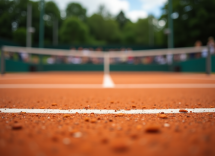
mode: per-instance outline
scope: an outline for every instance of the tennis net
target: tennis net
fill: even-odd
[[[7,69],[5,61],[10,60],[16,60],[24,62],[28,64],[38,66],[39,71],[43,71],[43,66],[49,65],[49,66],[53,65],[53,70],[55,65],[64,64],[69,66],[76,65],[87,65],[102,66],[103,70],[106,74],[110,72],[110,68],[118,66],[117,70],[121,70],[126,71],[126,69],[132,70],[132,69],[136,71],[137,67],[139,71],[144,70],[150,71],[150,68],[147,69],[147,67],[154,66],[153,71],[156,71],[156,67],[162,66],[169,67],[180,62],[188,61],[194,59],[199,59],[206,60],[206,65],[202,65],[206,72],[210,72],[211,60],[211,52],[208,52],[207,46],[197,47],[179,48],[167,49],[145,50],[132,51],[131,49],[123,49],[119,51],[109,50],[111,51],[102,51],[101,49],[97,50],[87,49],[77,50],[73,49],[69,50],[57,49],[35,48],[23,47],[7,46],[3,46],[1,52],[1,73],[3,74]],[[56,70],[60,70],[57,67]],[[70,68],[67,69],[70,70]]]

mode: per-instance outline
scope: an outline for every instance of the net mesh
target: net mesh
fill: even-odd
[[[4,59],[16,60],[32,64],[46,64],[50,65],[59,64],[85,64],[104,65],[104,71],[108,74],[110,65],[118,64],[141,65],[150,65],[154,64],[159,65],[163,65],[167,64],[169,65],[175,62],[184,61],[197,58],[207,57],[207,47],[203,46],[204,47],[195,47],[181,48],[167,49],[145,50],[132,51],[131,49],[126,49],[119,51],[115,51],[111,50],[109,51],[105,51],[97,50],[99,51],[94,51],[90,49],[77,50],[73,49],[69,50],[49,49],[36,48],[18,47],[9,46],[5,46],[1,49],[4,53]]]

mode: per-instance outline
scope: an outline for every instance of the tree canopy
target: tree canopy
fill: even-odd
[[[79,18],[75,17],[69,17],[64,21],[60,30],[60,35],[62,42],[66,43],[67,44],[78,44],[85,43],[87,42],[88,32],[88,28]]]
[[[134,45],[167,46],[167,37],[164,33],[164,31],[168,26],[168,3],[165,4],[162,9],[162,15],[159,17],[155,17],[151,15],[133,22],[127,17],[123,11],[121,11],[115,15],[111,15],[105,7],[104,5],[99,6],[98,11],[91,15],[87,15],[87,9],[78,3],[69,3],[64,11],[60,10],[54,1],[46,1],[45,4],[44,25],[45,39],[45,45],[49,45],[53,44],[54,21],[57,20],[59,39],[59,44],[98,44],[96,45],[107,44]],[[214,8],[215,4],[215,0],[211,0],[209,4],[203,0],[183,0],[179,1],[173,1],[173,12],[172,16],[174,25],[174,41],[175,47],[193,46],[196,40],[201,40],[205,45],[209,36],[215,37],[215,30],[214,32],[215,24],[214,22],[215,16]],[[21,0],[17,1],[13,0],[1,0],[0,3],[0,36],[1,38],[14,41],[21,45],[25,45],[26,32],[27,5],[32,4],[32,25],[35,29],[35,33],[32,34],[32,41],[33,45],[38,45],[39,39],[40,1]]]
[[[128,20],[125,15],[123,11],[120,11],[118,15],[116,16],[116,20],[119,24],[120,28],[123,28],[124,26],[128,21]]]
[[[184,46],[193,46],[196,41],[201,40],[205,45],[207,42],[207,40],[209,36],[215,36],[215,30],[214,32],[215,24],[214,22],[215,16],[214,8],[215,4],[215,0],[211,0],[210,2],[207,2],[203,0],[182,0],[180,1],[173,1],[173,12],[172,16],[174,20],[174,40],[175,46],[179,47]],[[160,19],[163,19],[167,21],[168,11],[168,2],[163,8],[163,13]]]
[[[69,3],[66,8],[66,17],[74,16],[78,18],[83,21],[86,20],[86,9],[82,7],[79,3]]]

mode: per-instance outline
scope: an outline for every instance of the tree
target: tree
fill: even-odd
[[[103,31],[105,26],[105,22],[104,18],[100,15],[96,14],[93,14],[90,18],[89,16],[87,23],[89,27],[91,35],[92,35],[98,40],[105,40],[105,38],[104,31]]]
[[[39,26],[40,22],[39,24],[40,18],[40,6],[39,8],[40,4],[39,1],[31,1],[30,3],[32,6],[32,27],[36,28],[35,29],[35,31],[32,35],[32,45],[35,45],[33,44],[37,45],[39,42]]]
[[[60,27],[61,20],[60,11],[57,5],[53,1],[49,1],[45,3],[45,18],[46,16],[45,21],[45,44],[52,44],[53,40],[53,32],[54,22],[58,21],[57,22],[57,23]]]
[[[124,28],[123,27],[128,21],[128,20],[125,16],[124,12],[122,11],[121,10],[117,16],[116,15],[116,20],[119,24],[120,28]]]
[[[110,13],[106,8],[104,5],[100,5],[98,9],[98,12],[96,14],[100,15],[105,19],[111,19],[112,17]]]
[[[81,20],[76,17],[68,17],[63,23],[60,29],[60,35],[61,39],[64,44],[82,44],[87,43],[89,35],[88,32],[88,28]]]
[[[22,46],[25,46],[26,44],[26,29],[22,27],[17,29],[13,32],[13,39],[14,41]]]
[[[148,17],[143,19],[139,19],[136,23],[132,23],[131,21],[128,21],[125,25],[122,30],[122,40],[123,44],[131,45],[132,44],[143,45],[147,45],[151,46],[158,45],[163,46],[165,42],[163,42],[164,35],[163,32],[163,28],[161,28],[158,26],[158,22],[154,16],[150,15]]]
[[[10,33],[12,29],[11,22],[11,17],[12,19],[10,12],[7,10],[10,10],[12,7],[14,3],[13,1],[5,0],[1,0],[0,3],[0,24],[1,28],[0,31],[0,36],[4,38],[8,39],[12,37],[12,33]]]
[[[60,16],[60,11],[58,7],[55,2],[51,1],[49,1],[45,3],[45,14],[49,16],[53,19],[53,18],[58,19],[62,18]]]
[[[70,16],[79,18],[81,21],[85,21],[86,19],[86,9],[82,7],[79,3],[70,3],[67,5],[66,12],[66,17],[70,17]]]
[[[107,19],[105,22],[105,26],[104,33],[106,37],[106,41],[110,44],[120,44],[121,42],[121,34],[120,32],[118,23],[113,19]]]
[[[95,37],[95,39],[101,41],[105,41],[107,43],[116,44],[121,42],[121,39],[120,32],[118,24],[115,20],[111,19],[105,19],[102,15],[98,14],[93,14],[92,16],[88,18],[88,22],[87,23],[89,27],[91,35]]]
[[[135,24],[131,22],[127,22],[123,28],[122,31],[122,35],[123,35],[122,39],[122,43],[125,44],[129,45],[134,44],[136,44],[135,38],[136,40],[135,29]]]
[[[196,41],[197,40],[201,40],[205,45],[207,42],[207,40],[209,36],[214,36],[215,38],[215,30],[214,32],[215,24],[214,22],[215,16],[214,8],[215,4],[215,0],[211,0],[210,2],[207,2],[203,0],[185,0],[181,1],[173,1],[173,15],[178,15],[175,17],[173,16],[174,20],[174,43],[176,47],[189,46],[193,46]],[[163,8],[163,13],[160,19],[166,20],[168,23],[167,18],[168,14],[168,4],[166,4]]]
[[[136,44],[144,45],[148,45],[149,41],[149,33],[148,35],[149,30],[149,26],[148,22],[149,23],[147,18],[143,19],[139,19],[136,24],[135,28]]]
[[[11,1],[9,0],[1,0],[0,3],[0,25],[1,27],[0,32],[0,36],[7,39],[12,39],[13,37],[13,31],[19,28],[20,27],[25,27],[26,25],[26,12],[28,0]]]

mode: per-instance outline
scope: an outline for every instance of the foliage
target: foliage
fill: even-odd
[[[136,43],[136,39],[135,30],[136,25],[135,24],[131,22],[127,22],[123,28],[122,33],[123,37],[122,38],[122,43],[125,44],[131,44],[131,45]]]
[[[46,46],[52,44],[53,36],[53,24],[56,19],[58,20],[59,34],[59,40],[60,44],[90,44],[94,45],[115,44],[124,44],[130,45],[134,44],[148,45],[147,35],[148,36],[147,28],[148,26],[147,22],[141,22],[133,23],[128,19],[127,19],[122,11],[116,16],[114,17],[109,13],[105,7],[101,5],[98,9],[98,12],[88,17],[86,14],[87,10],[78,3],[69,3],[66,9],[66,18],[61,17],[60,11],[57,5],[52,1],[47,1],[45,4],[44,27],[44,41]],[[27,5],[30,4],[32,5],[32,25],[35,29],[35,33],[32,34],[32,41],[33,45],[38,44],[39,40],[39,32],[40,10],[40,1],[18,0],[20,1],[1,0],[0,3],[0,25],[1,27],[0,32],[0,36],[6,39],[12,39],[17,41],[17,39],[14,35],[21,31],[21,29],[23,33],[23,28],[26,28],[27,9]],[[26,42],[22,41],[21,45]],[[147,21],[147,19],[143,19],[143,21]],[[27,37],[23,37],[24,40]]]
[[[80,44],[87,43],[88,37],[88,27],[80,20],[76,17],[68,17],[63,23],[61,28],[60,31],[60,36],[63,43],[70,44]]]
[[[53,42],[53,33],[54,29],[53,31],[54,22],[58,21],[58,25],[62,24],[61,23],[61,20],[60,11],[57,5],[52,1],[49,1],[45,3],[45,18],[46,16],[45,21],[45,36],[44,34],[45,38],[45,45],[49,44],[49,45],[53,43],[52,40]]]
[[[7,0],[0,0],[0,28],[1,26],[0,32],[0,36],[5,38],[8,39],[12,39],[13,37],[13,31],[17,29],[19,27],[25,27],[26,25],[26,9],[28,0],[13,1]]]
[[[21,28],[16,29],[13,33],[13,39],[15,42],[21,44],[19,45],[25,46],[26,44],[26,29],[21,27]]]
[[[86,19],[86,9],[82,7],[79,3],[69,3],[66,9],[66,17],[73,16],[74,18],[74,16],[78,18],[83,21],[87,20]]]
[[[123,28],[125,24],[129,21],[125,16],[124,12],[123,11],[119,11],[121,12],[116,16],[116,20],[119,24],[120,28]]]
[[[60,19],[61,18],[60,15],[60,11],[57,5],[52,1],[49,1],[45,3],[45,14],[49,16],[50,16],[51,20],[52,19],[54,18],[55,19]]]
[[[140,19],[136,22],[131,22],[125,15],[123,11],[120,11],[116,16],[112,16],[102,4],[98,9],[97,13],[91,15],[87,15],[87,11],[83,6],[78,3],[69,3],[65,9],[66,16],[61,16],[60,10],[54,1],[47,1],[45,4],[44,28],[45,36],[44,40],[46,45],[52,44],[53,38],[53,24],[55,20],[58,20],[59,35],[59,44],[86,44],[97,45],[112,44],[135,45],[148,45],[167,46],[167,37],[164,32],[168,25],[168,20],[167,16],[168,12],[168,4],[163,5],[163,14],[158,18],[151,16],[151,15],[144,19]],[[201,0],[182,0],[178,1],[173,1],[173,13],[180,15],[174,19],[174,39],[175,47],[193,46],[196,40],[201,40],[205,45],[209,36],[215,37],[215,21],[214,23],[215,15],[214,8],[215,4],[215,0],[208,2]],[[27,7],[28,3],[32,5],[32,25],[35,29],[35,33],[32,34],[32,41],[33,45],[37,45],[39,41],[40,2],[41,1],[19,0],[0,0],[0,37],[3,38],[15,41],[21,45],[25,45],[26,36],[24,31],[26,30]],[[158,21],[163,19],[166,23],[164,27],[159,26]]]
[[[173,1],[173,12],[179,14],[178,18],[174,19],[174,40],[175,46],[193,46],[196,41],[201,40],[205,45],[207,42],[207,40],[209,36],[215,36],[215,30],[214,32],[215,24],[214,22],[215,16],[214,8],[215,4],[215,0],[211,0],[207,2],[203,0],[182,0],[180,1]],[[163,8],[163,14],[161,17],[161,19],[167,20],[168,7],[167,3]]]
[[[103,18],[108,19],[112,18],[112,16],[109,11],[105,8],[105,5],[100,5],[98,9],[98,12],[95,14],[101,15]]]
[[[11,5],[12,7],[13,2],[6,0],[1,0],[0,3],[0,24],[1,28],[0,31],[0,36],[3,37],[8,38],[12,38],[12,33],[10,33],[12,25],[11,27],[11,13],[9,13],[10,7]]]
[[[120,33],[119,29],[118,24],[115,20],[111,19],[105,19],[102,15],[98,14],[95,14],[90,17],[89,16],[88,23],[88,27],[89,25],[91,35],[95,37],[95,39],[102,41],[107,41],[105,42],[114,44],[119,43],[120,43]]]

